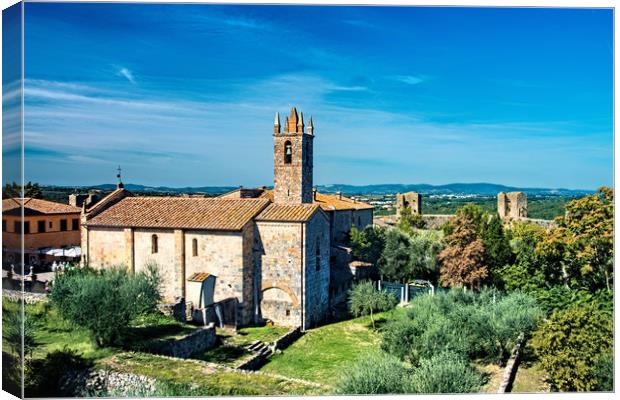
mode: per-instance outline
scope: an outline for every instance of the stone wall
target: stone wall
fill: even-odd
[[[336,210],[329,212],[333,221],[331,223],[331,232],[332,242],[342,243],[346,243],[352,226],[353,226],[353,219],[352,210]]]
[[[452,215],[441,215],[423,214],[422,219],[425,223],[425,228],[428,229],[442,229],[440,228],[454,216]]]
[[[62,396],[73,397],[100,397],[104,396],[121,397],[150,397],[156,394],[156,379],[140,375],[98,369],[86,369],[79,371],[70,371],[65,374],[59,383],[60,393]]]
[[[135,270],[137,272],[144,270],[149,265],[156,265],[161,278],[161,292],[164,299],[171,301],[184,296],[179,283],[182,279],[179,273],[177,265],[179,261],[175,258],[176,252],[176,245],[174,231],[161,229],[134,229],[134,248]],[[152,238],[155,234],[157,238],[157,253],[152,253]]]
[[[397,214],[399,214],[401,209],[408,206],[413,214],[422,214],[422,197],[420,193],[412,192],[402,193],[396,194],[396,206]]]
[[[261,291],[260,310],[262,318],[271,320],[280,325],[289,326],[301,326],[301,290],[302,247],[303,225],[299,223],[290,223],[261,221],[256,224],[258,232],[256,247],[258,268],[261,272]]]
[[[116,265],[122,265],[126,264],[126,242],[123,228],[114,228],[92,227],[87,230],[86,237],[83,237],[83,243],[82,248],[87,248],[87,253],[86,262],[93,268],[101,268]]]
[[[40,293],[25,292],[14,290],[3,289],[2,290],[2,296],[6,297],[9,300],[13,302],[19,302],[23,300],[26,304],[32,304],[43,301],[47,300],[47,295]]]
[[[374,209],[362,209],[358,210],[353,210],[353,218],[354,226],[359,230],[361,230],[368,226],[373,225],[373,215]]]
[[[172,340],[160,340],[148,342],[141,350],[157,354],[180,358],[188,358],[195,354],[203,352],[214,347],[217,343],[216,331],[213,322],[206,327],[197,329],[193,332],[181,338]]]
[[[185,279],[198,272],[206,272],[215,276],[214,303],[230,298],[234,298],[238,300],[240,308],[239,313],[239,323],[244,324],[251,322],[253,314],[252,277],[253,266],[251,248],[253,227],[250,223],[242,232],[190,231],[185,232]],[[197,241],[197,256],[193,255],[193,240]],[[187,299],[194,302],[194,299]]]
[[[274,132],[274,201],[277,203],[312,203],[313,169],[313,140],[314,136],[303,133],[303,126],[294,130],[281,132]],[[292,152],[290,164],[285,162],[285,145],[290,142]],[[291,120],[297,117],[292,114],[290,118],[292,123],[296,123]]]
[[[321,321],[327,316],[329,305],[330,256],[330,250],[329,225],[327,220],[322,213],[315,213],[313,217],[305,224],[305,241],[304,246],[306,265],[304,280],[304,329],[314,326]]]

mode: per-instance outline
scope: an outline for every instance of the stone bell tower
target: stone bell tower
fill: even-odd
[[[298,114],[296,108],[292,107],[290,116],[286,117],[283,133],[281,130],[279,114],[276,113],[274,124],[274,202],[291,204],[312,203],[313,167],[313,142],[314,136],[311,116],[305,133],[304,126],[303,112]]]

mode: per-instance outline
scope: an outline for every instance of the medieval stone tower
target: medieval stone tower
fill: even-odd
[[[312,118],[308,121],[307,132],[304,132],[304,124],[303,113],[298,113],[294,106],[285,121],[283,133],[281,129],[279,116],[276,112],[274,124],[274,202],[291,204],[312,203],[313,199],[312,189],[313,181],[313,142],[314,136]]]
[[[527,218],[527,195],[523,192],[511,192],[507,193],[501,192],[498,195],[498,203],[497,205],[500,218],[505,219],[512,219]]]

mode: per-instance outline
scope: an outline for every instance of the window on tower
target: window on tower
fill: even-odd
[[[286,141],[284,145],[284,163],[289,164],[292,162],[292,145],[290,141]]]

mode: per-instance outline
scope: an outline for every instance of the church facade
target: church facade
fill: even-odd
[[[274,188],[240,189],[215,198],[173,197],[149,197],[135,196],[120,185],[115,191],[88,209],[84,206],[81,218],[83,262],[94,268],[108,268],[117,264],[138,272],[151,264],[158,269],[162,280],[162,296],[169,301],[188,301],[196,310],[212,307],[220,302],[235,300],[237,324],[242,325],[259,322],[267,319],[281,325],[308,328],[323,320],[329,311],[331,290],[340,275],[333,272],[344,267],[334,255],[353,225],[361,228],[372,223],[372,207],[338,195],[321,194],[313,189],[313,152],[314,130],[311,118],[305,127],[303,116],[293,108],[282,127],[277,113],[274,125]],[[198,282],[211,282],[209,288],[202,286]]]

